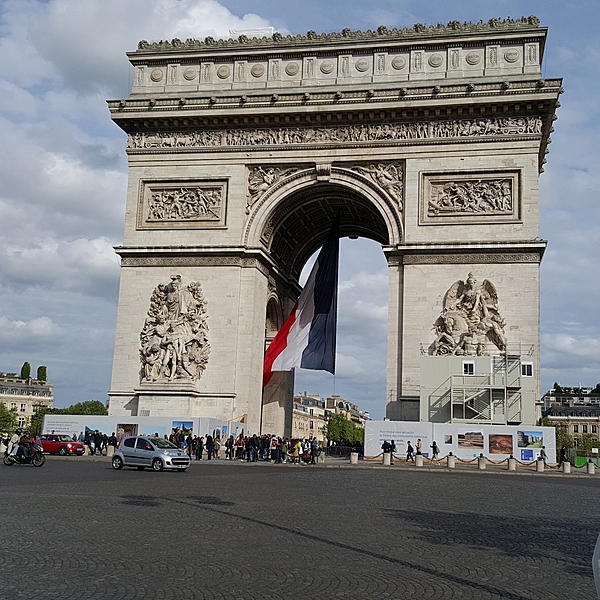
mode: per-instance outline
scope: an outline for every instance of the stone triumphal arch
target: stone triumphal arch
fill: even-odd
[[[562,81],[540,77],[546,32],[534,17],[524,19],[393,30],[281,36],[257,39],[144,41],[128,56],[135,70],[130,98],[109,103],[113,120],[128,134],[129,177],[124,242],[118,249],[122,268],[110,407],[111,414],[200,416],[245,421],[250,432],[265,430],[289,434],[294,375],[278,373],[262,395],[262,365],[265,346],[281,326],[299,294],[298,276],[305,262],[321,244],[337,211],[341,213],[341,236],[364,236],[381,244],[389,265],[387,413],[391,419],[419,419],[443,413],[440,399],[423,409],[422,357],[487,357],[494,362],[519,352],[528,356],[534,381],[529,398],[519,396],[519,413],[511,421],[534,422],[535,395],[539,396],[539,266],[546,244],[538,238],[538,185]],[[474,411],[472,398],[464,401],[463,410]]]

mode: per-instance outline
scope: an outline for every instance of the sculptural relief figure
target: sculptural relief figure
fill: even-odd
[[[268,168],[265,170],[260,166],[251,169],[248,178],[248,193],[249,193],[246,210],[247,214],[256,201],[257,201],[274,185],[283,178],[297,171],[296,168],[285,169],[277,168]]]
[[[141,347],[140,354],[142,369],[141,375],[143,381],[172,381],[176,379],[198,380],[206,367],[210,350],[210,346],[207,339],[208,326],[206,320],[206,301],[203,295],[200,283],[194,282],[183,287],[180,275],[173,275],[169,284],[159,284],[153,292],[146,320],[140,336]]]
[[[380,163],[369,165],[367,168],[358,166],[351,169],[369,177],[387,193],[397,204],[400,211],[403,209],[403,167],[402,163],[398,163],[384,164]]]
[[[488,355],[495,352],[504,352],[506,348],[505,323],[498,310],[498,297],[495,286],[487,279],[479,287],[473,274],[469,273],[466,281],[457,281],[445,294],[443,312],[434,324],[436,339],[433,345],[433,355]]]

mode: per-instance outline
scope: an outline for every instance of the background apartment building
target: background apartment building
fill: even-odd
[[[16,373],[0,373],[0,400],[8,410],[16,410],[19,428],[27,425],[33,415],[39,410],[43,408],[53,408],[54,400],[52,382],[48,381],[31,378],[23,379]]]

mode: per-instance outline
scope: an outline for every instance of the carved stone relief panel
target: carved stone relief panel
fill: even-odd
[[[141,181],[140,190],[137,225],[138,229],[161,229],[182,228],[187,229],[221,227],[225,226],[227,191],[227,180],[163,180],[159,181]]]
[[[150,305],[140,338],[141,380],[151,382],[158,381],[165,382],[177,380],[199,380],[206,367],[210,351],[210,345],[207,338],[208,329],[206,313],[207,305],[200,282],[191,282],[184,286],[180,275],[172,275],[170,283],[160,284],[156,287],[150,300]]]
[[[173,150],[187,148],[203,148],[246,146],[303,145],[330,143],[363,143],[380,142],[393,143],[394,141],[463,138],[500,138],[504,136],[527,135],[540,135],[542,131],[542,120],[538,117],[500,117],[483,119],[459,119],[415,122],[349,125],[325,127],[303,127],[209,130],[202,130],[183,132],[134,133],[129,136],[128,145],[129,150],[144,150],[158,148],[168,148]]]
[[[489,173],[468,172],[454,173],[421,173],[421,197],[420,224],[424,225],[476,223],[505,223],[518,222],[520,218],[520,180],[518,171]]]

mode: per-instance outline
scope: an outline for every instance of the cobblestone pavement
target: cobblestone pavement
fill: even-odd
[[[513,476],[508,474],[371,468],[355,469],[211,462],[193,465],[185,474],[131,470],[113,471],[108,461],[49,459],[43,468],[0,465],[1,512],[0,600],[235,599],[469,599],[595,599],[591,560],[600,522],[600,478],[580,477]]]

